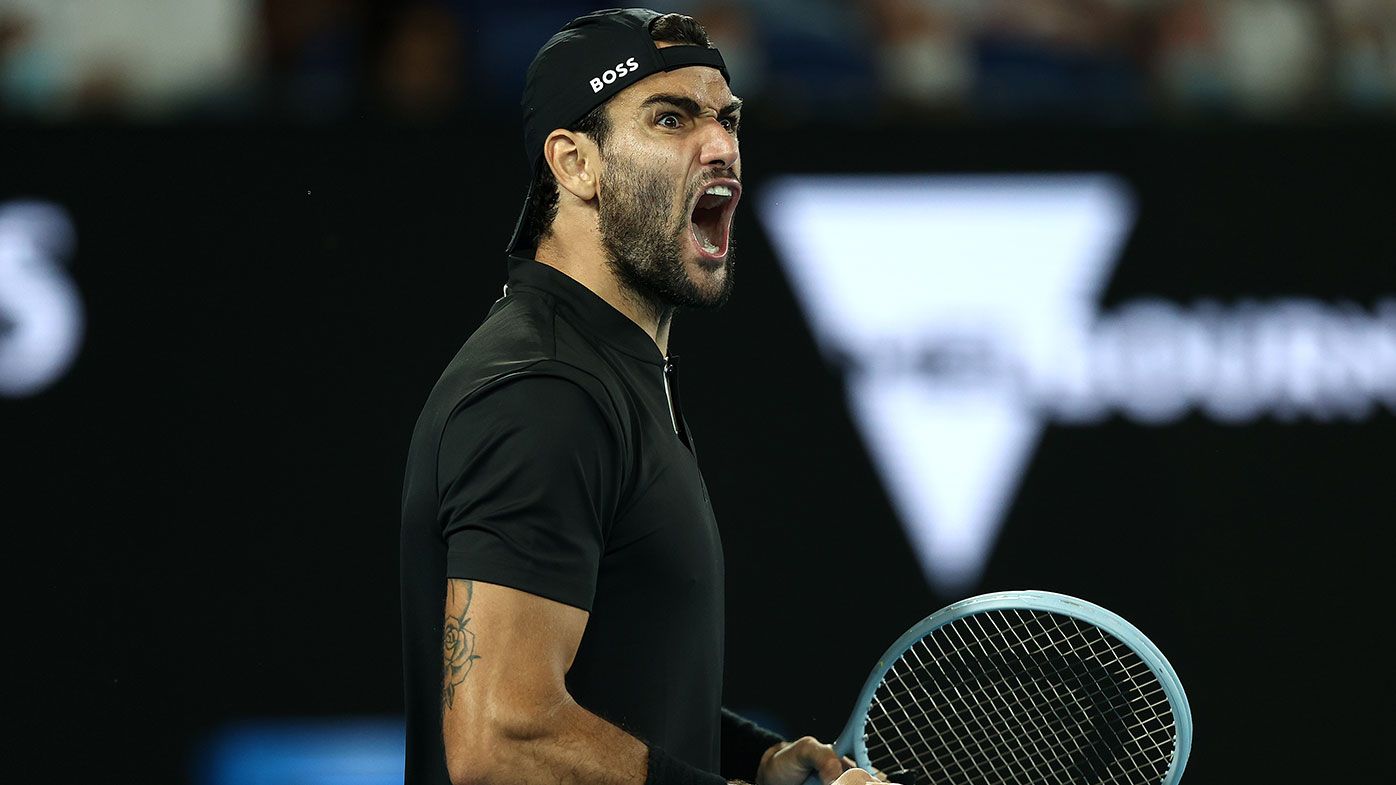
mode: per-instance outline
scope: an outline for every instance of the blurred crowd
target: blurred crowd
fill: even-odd
[[[699,0],[660,4],[657,10],[689,12],[705,25],[733,71],[733,87],[767,123],[865,123],[920,117],[975,121],[1015,119],[1103,122],[1222,120],[1300,121],[1355,116],[1396,117],[1396,0]],[[566,21],[599,5],[561,0],[486,2],[479,0],[0,0],[0,115],[21,121],[124,120],[143,122],[250,120],[434,122],[483,112],[516,111],[525,68],[539,46]]]

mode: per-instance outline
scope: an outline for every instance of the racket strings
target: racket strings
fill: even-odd
[[[933,703],[943,700],[951,700],[954,696],[949,696],[942,692],[930,693],[922,682],[918,678],[916,688],[907,688],[899,694],[892,688],[891,696],[901,704],[903,698],[919,689],[924,695],[920,702],[924,703],[929,702]],[[917,663],[923,671],[927,667],[918,648],[913,648],[907,655],[917,659]],[[997,721],[1001,731],[1004,725],[1012,721],[1000,712]],[[941,657],[950,657],[949,653],[942,648],[937,654]],[[1027,689],[1019,680],[1018,685],[1019,689]],[[987,637],[987,633],[983,629],[981,624],[979,631]],[[1074,653],[1085,647],[1078,647],[1070,651]],[[1137,663],[1139,668],[1144,669],[1143,662]],[[998,691],[991,681],[988,686]],[[1161,687],[1157,687],[1155,692],[1162,693]],[[894,674],[900,677],[900,673],[894,671]],[[1049,727],[1053,726],[1049,718]],[[905,686],[905,679],[900,682]],[[1060,712],[1055,716],[1060,719]],[[936,655],[936,652],[930,652],[931,655]],[[961,637],[962,646],[964,645],[963,638]],[[889,689],[893,686],[889,681]],[[1041,637],[1040,634],[1034,637]],[[997,697],[1002,697],[1001,693]]]
[[[988,718],[991,720],[995,720],[1001,725],[1005,720],[1005,715],[1001,712],[997,712],[997,718],[993,717]],[[976,725],[980,728],[985,728],[984,724],[982,720],[976,720]],[[1034,740],[1033,744],[1036,748],[1039,753],[1041,752],[1041,747]],[[985,773],[983,767],[975,764],[977,768],[980,773]],[[901,696],[897,695],[893,695],[898,701],[900,704],[901,700]],[[905,741],[912,746],[920,746],[918,745],[911,744],[911,740],[907,739]],[[963,766],[963,762],[957,759],[956,762],[960,764],[964,768],[969,768]],[[919,652],[915,652],[913,656],[919,657]],[[926,685],[922,684],[920,689],[924,690]],[[945,654],[943,647],[940,653]],[[903,685],[906,686],[903,679]],[[981,749],[982,752],[982,745],[980,745]],[[981,628],[982,631],[982,625]]]
[[[989,721],[995,722],[997,731],[1001,733],[1016,732],[1023,730],[1021,726],[1012,728],[1004,727],[1010,720],[1001,712],[995,712],[997,717],[988,717]],[[1002,762],[995,762],[1000,765],[991,765],[988,772],[976,762],[972,762],[978,774],[982,775],[980,779],[987,778],[989,773],[999,773],[997,770],[1004,767]],[[1033,748],[1032,752],[1036,752],[1040,756],[1044,755],[1041,745],[1030,736],[1025,736]],[[1012,761],[1017,767],[1021,769],[1030,767],[1024,765],[1021,756],[1010,754]],[[986,738],[988,737],[983,720],[977,718],[973,718],[978,729],[985,729],[980,732],[986,732]],[[955,762],[963,768],[967,769],[961,760],[957,757]],[[1054,715],[1056,719],[1060,720],[1061,716],[1060,711]],[[1055,727],[1051,721],[1053,717],[1049,716],[1049,727]],[[985,752],[981,743],[979,751],[981,754]],[[1088,778],[1093,780],[1098,778],[1093,775]],[[1075,746],[1079,751],[1080,745],[1078,742]],[[900,696],[895,696],[898,701],[900,704]],[[919,657],[919,652],[913,655]],[[1049,763],[1053,759],[1049,757],[1048,759]],[[924,691],[924,684],[922,688]],[[1082,779],[1078,777],[1075,779]]]
[[[959,710],[964,701],[947,703],[954,716],[941,711],[941,718],[973,724],[972,732],[977,735],[968,738],[976,745],[971,750],[960,737],[951,737],[947,746],[954,752],[955,743],[959,743],[960,751],[951,758],[951,763],[965,773],[972,768],[982,781],[1004,769],[1013,780],[1012,771],[1042,768],[1043,761],[1049,764],[1080,748],[1080,744],[1067,745],[1061,744],[1044,749],[1043,744],[1050,744],[1045,737],[1040,745],[1037,737],[1043,737],[1042,729],[1055,732],[1081,724],[1081,718],[1065,716],[1049,702],[1039,701],[1039,706],[1052,711],[1038,716],[1011,716],[995,708],[991,701],[979,705],[991,709],[982,716],[971,714],[966,718]],[[992,742],[1000,734],[1019,737],[1020,743],[1025,742],[1033,748],[1021,754]],[[907,744],[912,755],[934,751],[934,743],[921,736],[921,745]],[[912,716],[898,696],[893,697],[907,717]],[[927,711],[918,718],[922,724],[932,719]],[[1037,764],[1026,762],[1024,757],[1039,759]],[[1065,752],[1052,755],[1050,750],[1064,748]],[[992,684],[997,698],[1002,696]]]
[[[1016,727],[1009,727],[1009,719],[999,711],[983,718],[971,716],[967,722],[975,725],[971,730],[978,738],[970,737],[974,744],[972,748],[962,743],[957,750],[953,744],[943,744],[944,739],[927,740],[922,734],[918,742],[902,737],[904,748],[915,758],[922,758],[921,752],[930,752],[937,765],[947,771],[958,770],[973,776],[974,781],[1020,780],[1013,772],[1039,770],[1049,767],[1067,754],[1079,751],[1082,745],[1078,742],[1066,746],[1065,753],[1052,754],[1047,750],[1036,740],[1025,734],[1024,721],[1018,717]],[[1023,734],[1031,748],[1021,755],[996,745],[987,746],[980,739],[991,740],[995,737],[988,729],[987,724],[993,724],[997,733]],[[951,758],[947,761],[944,754],[938,756],[933,753],[937,746],[945,746]],[[965,718],[957,709],[954,715],[946,713],[944,718],[966,722]],[[1050,715],[1037,720],[1047,719],[1049,730],[1056,730]]]
[[[1045,759],[1050,763],[1062,755],[1053,756],[1039,744],[1032,731],[1044,728],[1055,732],[1081,725],[1081,715],[1076,716],[1062,709],[1060,705],[1051,701],[1034,701],[1033,706],[1050,710],[1050,715],[1045,712],[1038,722],[1032,723],[1035,718],[1030,712],[1025,716],[1008,716],[996,706],[1005,705],[1002,693],[993,681],[988,681],[987,686],[994,691],[994,700],[981,704],[993,711],[996,717],[984,717],[994,723],[992,727],[1004,734],[1022,734],[1032,748],[1029,759]],[[995,761],[994,772],[1013,763],[1012,768],[1022,769],[1028,768],[1023,755],[1018,754],[1011,748],[995,745],[994,750],[1000,757]],[[975,720],[976,729],[990,739],[995,737],[977,716]],[[1054,690],[1054,699],[1060,703],[1061,697],[1050,682],[1044,682]],[[1021,690],[1026,687],[1015,673],[1014,679]],[[959,632],[955,631],[962,647],[968,646]],[[917,653],[918,665],[925,669],[925,664]],[[949,656],[942,648],[939,653],[943,656]],[[1059,743],[1055,747],[1060,748],[1067,746]],[[1078,743],[1071,746],[1079,750]]]
[[[923,774],[927,783],[1144,783],[1161,781],[1174,753],[1175,729],[1167,696],[1149,668],[1132,650],[1103,631],[1065,616],[1035,611],[1011,611],[974,614],[938,628],[905,652],[883,678],[867,714],[865,741],[870,761],[881,770],[912,769]]]
[[[923,670],[927,668],[926,662],[921,659],[920,651],[913,650],[908,653],[917,659],[917,664]],[[946,652],[944,648],[940,648],[940,651],[932,653],[942,656],[942,658],[947,658],[953,654],[953,652]],[[1072,655],[1086,647],[1077,647],[1072,650],[1068,650]],[[927,696],[933,698],[937,698],[946,697],[944,693],[939,694],[933,694],[933,696]],[[926,691],[926,687],[920,681],[918,683],[921,690]],[[962,647],[965,647],[965,641],[963,641],[963,637],[960,637],[960,643],[962,643]],[[1027,688],[1018,680],[1019,687]],[[1034,638],[1041,637],[1039,633],[1039,636],[1034,636],[1028,640],[1031,640]],[[987,685],[993,688],[993,682]],[[980,626],[981,633],[983,633],[983,627]],[[959,662],[963,662],[962,658]],[[1142,669],[1142,663],[1138,663],[1140,664]],[[1079,704],[1079,700],[1075,702]],[[1051,684],[1047,685],[1051,687]]]
[[[1074,686],[1085,687],[1085,691],[1073,690],[1076,707],[1084,711],[1097,711],[1111,720],[1100,737],[1117,757],[1120,753],[1133,754],[1125,749],[1125,741],[1133,736],[1128,714],[1139,709],[1131,709],[1125,692],[1108,671],[1097,671],[1093,681],[1077,678]],[[1096,628],[1082,625],[1074,619],[1067,618],[1063,621],[1086,643],[1069,650],[1067,654],[1077,654],[1084,648],[1098,664],[1104,666],[1102,655],[1111,658],[1110,664],[1126,675],[1137,689],[1139,676],[1147,674],[1148,683],[1153,685],[1152,694],[1162,695],[1163,703],[1168,702],[1160,684],[1154,680],[1146,665],[1121,644],[1111,642]],[[1043,625],[1041,615],[1035,619],[1040,632],[1034,639],[1055,631]],[[1104,780],[1098,771],[1081,771],[1089,780]],[[1134,660],[1134,670],[1122,660],[1121,652],[1128,653]],[[1108,766],[1109,761],[1090,759],[1096,770]],[[1141,706],[1147,706],[1148,691],[1137,694],[1136,701],[1142,700]],[[1091,705],[1087,707],[1078,699],[1083,693]],[[1092,748],[1086,746],[1083,750],[1089,752]],[[1107,685],[1114,689],[1104,690]],[[1073,671],[1072,676],[1081,676]]]

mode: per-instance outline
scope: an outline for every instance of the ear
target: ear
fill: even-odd
[[[560,187],[584,202],[596,197],[599,168],[599,152],[593,141],[583,134],[564,129],[556,129],[548,136],[544,144],[544,158]]]

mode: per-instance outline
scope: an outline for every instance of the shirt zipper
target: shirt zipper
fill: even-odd
[[[678,365],[679,357],[675,355],[665,357],[664,374],[665,390],[672,424],[674,431],[686,448],[692,452],[692,448],[682,415],[678,373]]]

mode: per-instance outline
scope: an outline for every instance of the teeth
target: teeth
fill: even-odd
[[[719,247],[713,244],[709,241],[705,240],[703,244],[703,249],[708,253],[712,254],[716,254],[720,250]]]
[[[716,185],[708,188],[704,193],[711,195],[715,195],[725,197],[729,197],[733,195],[729,187],[722,185]]]

